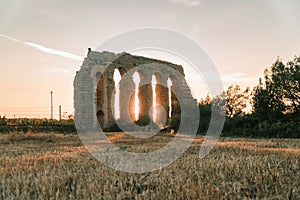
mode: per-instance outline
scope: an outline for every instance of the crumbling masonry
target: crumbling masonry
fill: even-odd
[[[156,90],[156,103],[164,108],[167,114],[169,109],[169,94],[167,84],[167,78],[172,79],[172,91],[181,92],[185,100],[190,101],[195,101],[192,97],[190,90],[186,83],[184,78],[179,80],[174,73],[174,70],[184,77],[184,70],[181,66],[168,62],[144,57],[131,55],[127,53],[116,54],[109,52],[98,52],[89,50],[87,56],[84,60],[80,69],[76,74],[74,82],[74,92],[75,124],[80,125],[76,128],[86,131],[93,131],[99,122],[102,129],[107,129],[115,124],[114,109],[115,87],[115,83],[113,78],[115,69],[118,69],[122,78],[119,84],[120,92],[119,108],[120,112],[120,120],[127,121],[134,121],[134,97],[135,85],[131,75],[136,71],[140,74],[139,93],[139,116],[149,115],[149,110],[151,109],[153,100],[151,81],[152,76],[155,75],[157,81]],[[158,109],[157,114],[157,122],[159,122],[161,113]],[[177,101],[176,95],[172,94],[172,101]]]

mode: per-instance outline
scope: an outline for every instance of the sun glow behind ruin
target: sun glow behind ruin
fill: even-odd
[[[115,69],[113,77],[115,84],[114,105],[114,115],[115,119],[120,119],[120,82],[122,78],[121,74],[119,70],[120,69]],[[134,87],[134,120],[137,121],[139,120],[139,116],[140,108],[139,109],[140,104],[139,95],[140,80],[140,76],[138,72],[135,72],[132,77],[135,86]],[[155,124],[157,121],[157,99],[156,89],[157,85],[157,79],[155,75],[152,75],[151,83],[152,93],[152,112],[151,114],[152,120]],[[172,112],[172,85],[173,85],[172,81],[169,77],[167,81],[168,93],[168,118],[171,118]]]
[[[113,78],[115,82],[115,90],[114,107],[114,111],[115,119],[120,119],[120,112],[119,103],[120,93],[120,89],[119,84],[121,80],[121,75],[118,69],[115,69],[114,73]]]
[[[140,77],[139,75],[136,71],[133,75],[133,80],[135,84],[135,89],[134,104],[134,110],[135,120],[136,122],[139,118],[139,96],[138,98],[139,90]]]
[[[171,92],[172,82],[170,78],[169,77],[167,81],[168,91],[168,103],[169,111],[168,115],[170,119],[171,118],[172,110],[172,94]]]
[[[157,113],[156,106],[156,87],[157,81],[155,75],[153,75],[152,78],[152,83],[151,81],[152,85],[152,89],[153,101],[152,100],[153,112],[152,116],[153,118],[153,122],[156,122],[156,117]]]

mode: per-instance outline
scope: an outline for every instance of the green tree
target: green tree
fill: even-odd
[[[253,97],[252,106],[254,110],[254,114],[259,118],[263,118],[264,119],[268,118],[271,112],[270,101],[270,97],[269,92],[266,88],[260,77],[259,81],[259,85],[255,87],[253,93]]]
[[[204,99],[200,99],[198,105],[200,112],[200,120],[198,129],[198,133],[203,133],[207,132],[209,126],[211,115],[211,99],[209,95],[207,95]]]
[[[277,59],[270,69],[266,69],[264,73],[264,82],[260,79],[259,85],[254,89],[253,104],[254,109],[255,113],[264,117],[268,115],[274,118],[280,117],[284,114],[288,114],[299,113],[300,109],[300,58],[295,56],[295,60],[289,62],[285,65],[279,57]]]
[[[240,86],[236,85],[230,85],[227,90],[223,92],[213,99],[212,101],[215,105],[219,105],[226,114],[228,117],[232,118],[232,117],[244,115],[247,111],[247,105],[250,104],[250,90],[248,87],[244,90],[241,89]]]
[[[286,113],[298,113],[300,110],[300,57],[295,57],[293,61],[288,62],[285,67],[281,71],[277,72],[275,67],[273,74],[274,86],[275,87],[280,89],[283,96],[284,106],[285,104],[284,111]]]

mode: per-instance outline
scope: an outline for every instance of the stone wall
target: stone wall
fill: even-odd
[[[144,57],[131,55],[127,53],[117,54],[109,52],[98,52],[89,50],[87,56],[84,60],[80,69],[76,74],[74,82],[74,103],[76,128],[80,131],[93,131],[99,122],[103,130],[115,125],[114,111],[115,83],[113,77],[115,69],[119,69],[122,79],[119,84],[120,92],[120,120],[127,122],[134,120],[134,94],[135,86],[131,76],[136,70],[140,76],[139,99],[139,116],[148,115],[151,108],[153,102],[151,81],[153,73],[157,80],[156,93],[157,97],[155,102],[162,105],[168,115],[168,94],[167,79],[170,77],[173,83],[172,89],[183,94],[186,101],[194,101],[189,88],[184,79],[177,80],[171,70],[178,72],[184,78],[184,71],[182,66],[168,62]],[[176,100],[173,94],[172,100]],[[160,120],[158,115],[156,119]]]

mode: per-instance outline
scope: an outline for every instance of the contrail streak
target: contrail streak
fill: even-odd
[[[12,37],[4,34],[0,34],[0,37],[2,37],[12,41],[17,42],[22,44],[36,49],[49,54],[61,56],[67,58],[74,60],[81,61],[84,59],[82,56],[80,56],[67,52],[54,49],[49,48],[35,43],[22,41],[18,39]]]

